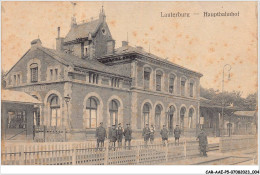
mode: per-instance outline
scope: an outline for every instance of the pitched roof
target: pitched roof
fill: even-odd
[[[123,76],[129,78],[130,78],[125,71],[120,71],[120,69],[116,67],[112,66],[107,66],[101,63],[94,59],[92,60],[84,60],[80,58],[77,56],[63,52],[52,49],[47,48],[43,47],[38,47],[38,48],[58,61],[65,65],[69,66],[74,66],[88,69],[102,72],[107,73],[113,74],[119,76]]]
[[[71,28],[69,32],[66,36],[64,40],[64,42],[67,42],[76,40],[78,38],[83,38],[88,37],[89,33],[93,34],[96,33],[96,32],[98,28],[101,23],[99,19],[98,19],[96,20],[95,20],[85,23],[77,25],[76,25],[72,27]]]
[[[1,97],[1,101],[4,102],[18,103],[35,104],[40,104],[41,102],[30,95],[24,92],[19,91],[7,90],[2,90],[1,93],[2,94]]]
[[[243,116],[250,117],[254,117],[256,113],[256,111],[236,111],[234,114],[238,116]]]
[[[204,76],[201,73],[197,72],[194,71],[186,68],[182,66],[176,64],[172,62],[165,59],[159,57],[151,53],[149,53],[142,49],[136,48],[138,47],[134,47],[127,45],[125,46],[120,47],[116,49],[115,50],[115,55],[121,55],[131,53],[137,53],[154,59],[174,66],[185,70],[190,71],[197,74],[201,76]],[[99,59],[101,60],[101,59],[106,57],[113,56],[113,55],[109,54],[111,55],[106,55]]]

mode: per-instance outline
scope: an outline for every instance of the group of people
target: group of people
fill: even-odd
[[[143,130],[142,136],[144,137],[144,141],[146,146],[147,146],[149,139],[150,141],[150,143],[153,144],[154,140],[154,138],[155,130],[153,125],[152,124],[150,129],[148,124],[146,124],[144,129]],[[163,125],[163,127],[160,132],[160,133],[164,147],[166,144],[167,141],[168,143],[168,137],[169,133],[167,127],[166,129],[166,125]],[[176,128],[174,130],[175,143],[176,145],[178,140],[178,146],[179,144],[179,140],[181,132],[180,127],[179,129],[179,125],[176,125]]]
[[[122,146],[122,141],[124,136],[125,138],[125,149],[127,146],[130,150],[131,144],[132,134],[132,130],[129,123],[127,124],[125,130],[121,125],[121,123],[119,123],[117,129],[115,125],[111,125],[113,126],[109,129],[108,139],[109,137],[109,146],[110,150],[111,148],[115,149],[116,143],[117,141],[118,143],[118,147],[121,148]],[[201,130],[198,136],[197,135],[197,140],[199,140],[199,148],[201,156],[207,156],[207,151],[208,145],[207,136],[204,130],[202,128]],[[97,145],[97,149],[100,148],[104,147],[104,142],[107,137],[106,130],[103,126],[103,122],[101,122],[99,127],[96,129]],[[155,136],[155,129],[153,125],[152,124],[150,129],[148,124],[146,124],[143,130],[142,135],[144,138],[145,145],[147,146],[149,140],[150,140],[151,144],[153,144]],[[160,132],[160,133],[164,147],[168,142],[168,134],[169,134],[168,130],[164,124],[163,127]],[[177,124],[176,127],[173,132],[174,134],[175,141],[175,145],[179,145],[179,141],[181,134],[181,130]]]
[[[116,142],[118,142],[118,147],[122,147],[122,145],[123,135],[125,138],[125,147],[128,145],[129,150],[131,146],[132,132],[132,131],[130,127],[130,124],[127,124],[127,126],[124,130],[122,127],[120,122],[117,129],[115,125],[112,125],[111,129],[110,127],[109,129],[108,140],[109,138],[109,148],[113,148],[115,149]],[[97,148],[104,147],[104,142],[107,137],[106,129],[103,126],[103,122],[101,122],[99,127],[96,130],[97,144]]]

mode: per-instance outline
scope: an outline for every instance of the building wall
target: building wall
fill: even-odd
[[[64,66],[44,52],[38,49],[31,48],[31,50],[19,61],[16,64],[11,70],[6,78],[7,82],[7,87],[14,87],[18,86],[25,85],[35,84],[43,82],[51,82],[48,79],[50,71],[48,70],[51,68],[58,68],[58,80],[56,81],[63,80],[64,78]],[[30,68],[29,66],[33,63],[37,63],[38,65],[38,82],[36,83],[31,83],[30,76]],[[21,83],[19,84],[14,84],[14,75],[18,73],[22,74],[21,75]]]

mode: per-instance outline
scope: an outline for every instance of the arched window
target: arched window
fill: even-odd
[[[143,126],[144,128],[145,124],[149,124],[150,112],[150,104],[149,103],[145,103],[143,107]]]
[[[161,118],[162,106],[160,105],[156,105],[155,112],[155,127],[156,129],[160,129]]]
[[[149,89],[150,87],[150,82],[151,68],[147,67],[145,67],[144,70],[144,87],[145,89]]]
[[[156,72],[156,91],[161,91],[162,87],[162,78],[163,72],[159,70],[157,71]]]
[[[173,94],[174,92],[174,87],[175,75],[171,74],[170,74],[169,79],[169,93]]]
[[[184,107],[182,107],[180,111],[180,125],[181,129],[184,129],[184,119],[186,111],[186,108]]]
[[[194,111],[194,110],[192,107],[190,110],[189,108],[189,113],[188,124],[188,128],[192,128],[192,122]]]
[[[195,84],[193,80],[191,80],[189,86],[189,92],[190,90],[189,94],[190,92],[190,97],[194,97],[194,84]]]
[[[119,104],[116,100],[112,100],[110,103],[109,107],[110,117],[110,121],[111,125],[116,125],[117,128],[118,122],[118,105],[119,107],[118,103]]]
[[[51,113],[50,124],[51,126],[55,126],[57,127],[61,126],[61,121],[60,106],[60,101],[58,96],[56,95],[51,95],[50,98],[50,107]]]
[[[170,106],[169,110],[168,111],[168,127],[169,131],[173,131],[174,126],[173,123],[174,118],[173,120],[175,109],[175,107],[174,106]]]
[[[95,97],[92,97],[88,98],[88,99],[86,103],[86,112],[84,116],[83,121],[84,122],[83,125],[85,128],[96,128],[97,126],[97,111],[98,105],[97,101]]]
[[[185,96],[186,82],[186,78],[182,77],[181,80],[181,96]]]
[[[36,63],[32,63],[30,66],[31,80],[31,82],[38,82],[38,64]]]

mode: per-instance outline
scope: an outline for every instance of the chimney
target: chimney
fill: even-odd
[[[32,41],[31,42],[31,47],[41,46],[42,43],[40,39],[36,39]]]
[[[63,51],[64,49],[63,48],[64,38],[62,37],[60,37],[60,27],[57,28],[58,35],[56,39],[56,50],[59,51]]]
[[[57,37],[59,40],[60,36],[60,27],[58,27],[57,31],[58,29],[58,37]]]
[[[127,46],[128,46],[128,42],[126,41],[122,41],[122,47]]]

